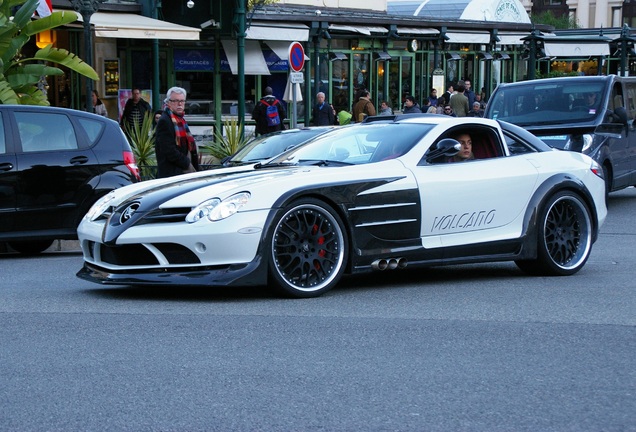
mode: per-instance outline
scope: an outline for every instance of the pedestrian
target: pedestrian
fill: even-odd
[[[157,123],[163,112],[162,110],[158,110],[154,112],[154,124],[153,128],[156,128]]]
[[[389,105],[388,102],[383,100],[380,105],[379,115],[392,115],[394,114],[392,109]]]
[[[437,90],[434,88],[432,89],[431,90],[428,99],[430,106],[437,106],[438,102]]]
[[[120,124],[123,130],[125,131],[129,128],[136,126],[141,127],[146,113],[151,111],[150,104],[141,97],[141,90],[135,87],[132,91],[132,97],[128,99],[125,105]]]
[[[414,97],[409,95],[405,97],[405,101],[404,105],[403,114],[407,114],[422,113],[422,112]]]
[[[445,105],[443,110],[443,114],[446,115],[453,117],[457,117],[457,116],[453,111],[452,107],[451,106],[447,104],[448,105]]]
[[[452,96],[449,103],[457,117],[466,117],[470,109],[468,102],[468,98],[464,94],[465,88],[463,82],[459,82],[457,86],[457,93]]]
[[[472,108],[469,112],[467,117],[477,117],[482,118],[484,117],[484,113],[482,109],[481,110],[481,105],[479,101],[475,101],[472,106]]]
[[[472,107],[475,100],[475,96],[476,96],[475,92],[471,90],[472,84],[470,79],[465,79],[464,82],[465,89],[464,94],[468,99],[469,105],[469,107]]]
[[[199,167],[196,141],[190,131],[184,116],[185,112],[186,90],[180,87],[172,87],[167,91],[165,101],[166,107],[157,123],[155,138],[155,151],[157,162],[157,178],[163,178],[198,171]]]
[[[368,116],[376,116],[376,111],[374,106],[370,99],[370,93],[367,89],[360,92],[360,96],[358,101],[353,108],[353,116],[352,118],[354,122],[361,122]]]
[[[333,125],[335,122],[334,110],[330,103],[325,101],[325,93],[319,91],[316,96],[317,103],[314,106],[312,115],[313,121],[313,126]]]
[[[450,100],[452,95],[453,95],[455,90],[454,85],[453,83],[449,83],[447,90],[442,96],[446,102],[447,103],[449,103]],[[439,107],[439,103],[438,101],[438,105]]]
[[[107,110],[105,105],[103,103],[99,97],[98,91],[96,90],[92,90],[92,97],[93,113],[106,117],[108,116]]]
[[[271,87],[267,86],[265,89],[265,96],[262,97],[256,105],[252,112],[252,118],[256,123],[255,131],[257,135],[261,135],[285,129],[284,125],[284,121],[286,118],[286,111],[280,100],[273,95],[273,91]]]

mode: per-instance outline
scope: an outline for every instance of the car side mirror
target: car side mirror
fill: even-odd
[[[426,156],[426,161],[429,163],[440,162],[436,160],[443,156],[448,157],[452,157],[459,153],[461,149],[461,145],[456,139],[446,138],[441,140],[437,143],[436,148],[431,150]]]

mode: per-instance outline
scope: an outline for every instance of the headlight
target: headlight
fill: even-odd
[[[590,134],[584,134],[582,135],[570,135],[563,149],[582,153],[587,153],[591,147],[593,143],[593,136]]]
[[[93,221],[99,217],[109,206],[111,201],[116,197],[114,191],[112,191],[96,201],[83,218],[87,220]]]
[[[218,221],[224,219],[233,215],[248,202],[250,195],[248,192],[241,192],[222,200],[215,198],[206,201],[200,204],[196,207],[187,215],[186,220],[189,223],[193,223],[205,217],[206,217],[211,221]]]
[[[584,134],[583,137],[583,146],[581,152],[583,153],[587,153],[587,152],[591,147],[593,143],[593,136],[590,134]]]

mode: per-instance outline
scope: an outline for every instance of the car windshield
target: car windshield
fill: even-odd
[[[260,136],[250,141],[233,156],[229,160],[230,163],[251,163],[266,160],[283,152],[330,130],[329,128],[309,128],[305,129],[292,129]]]
[[[496,92],[488,103],[486,117],[501,120],[523,126],[582,123],[588,123],[593,121],[604,112],[604,96],[606,92],[606,82],[599,79],[571,79],[564,78],[557,80],[546,81],[538,80],[525,82],[502,88]]]
[[[340,127],[333,132],[317,138],[302,146],[284,153],[268,162],[266,166],[280,164],[320,164],[331,165],[338,164],[343,165],[372,163],[401,156],[406,153],[422,139],[434,126],[429,124],[406,123],[375,123]]]

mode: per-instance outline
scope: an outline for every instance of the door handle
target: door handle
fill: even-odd
[[[0,171],[9,171],[13,169],[14,167],[14,165],[12,163],[8,162],[4,163],[0,163]]]
[[[77,156],[70,159],[70,164],[75,165],[79,165],[87,163],[89,160],[90,159],[86,156]]]

